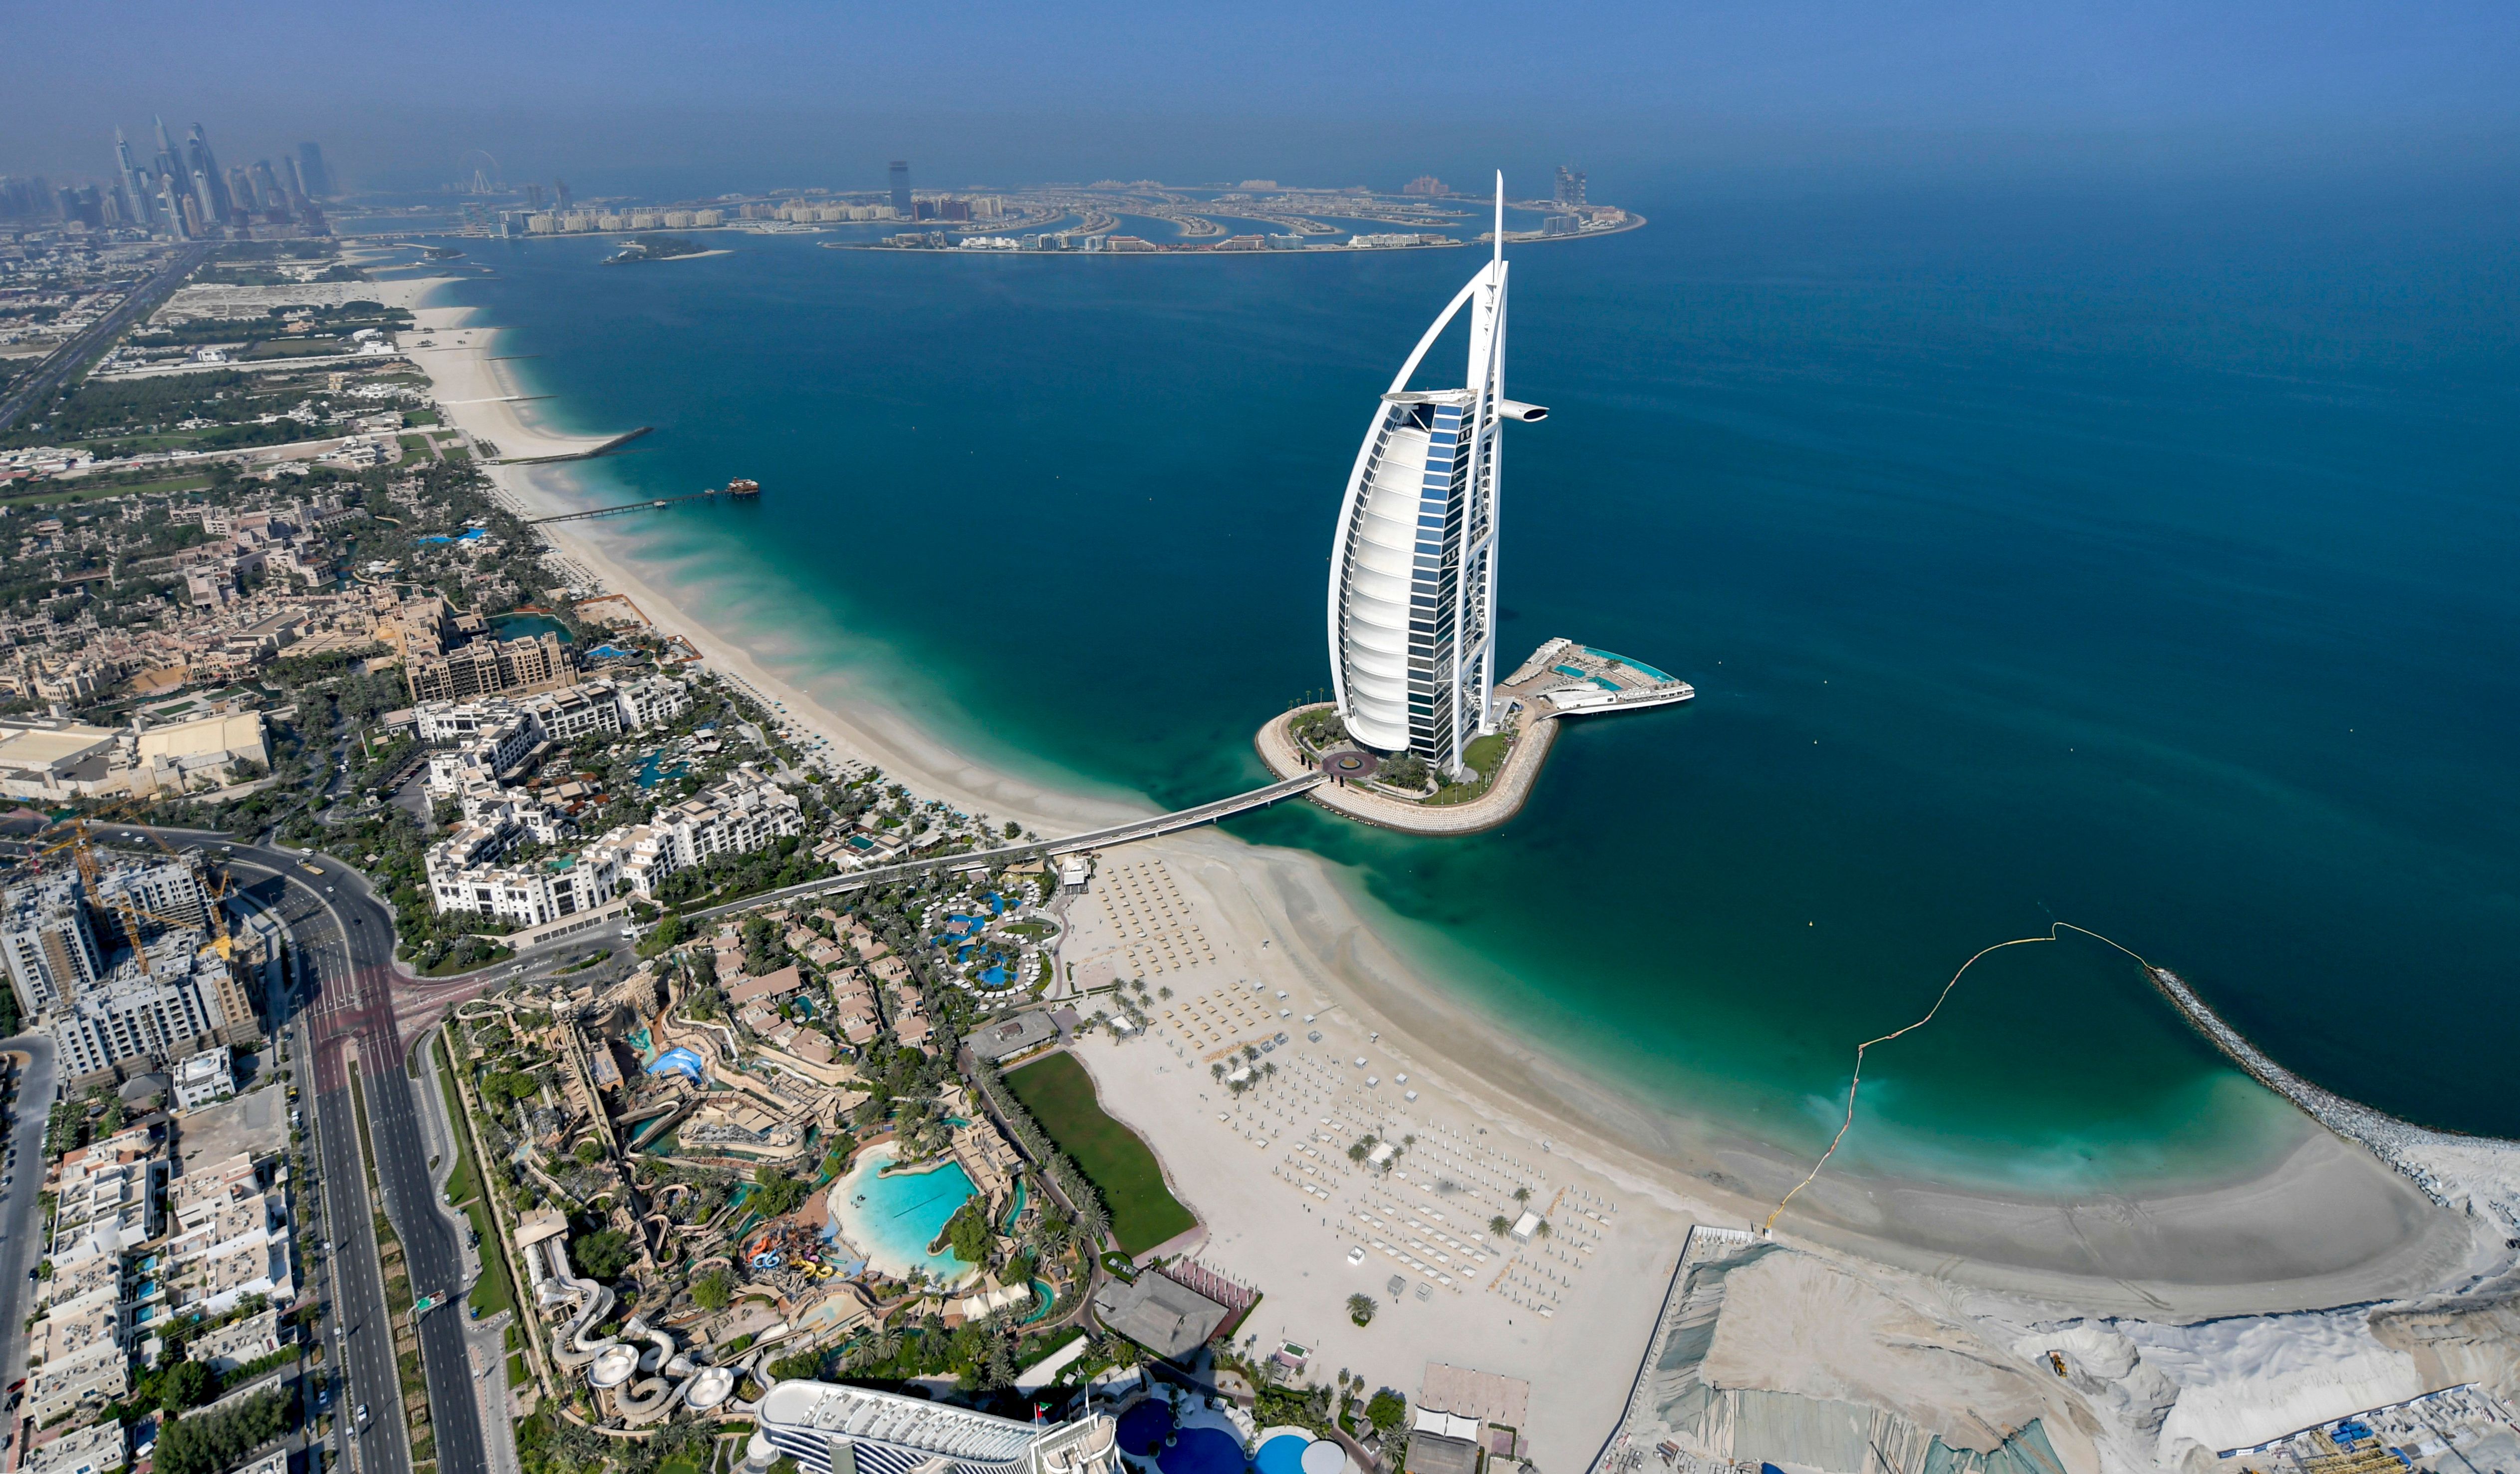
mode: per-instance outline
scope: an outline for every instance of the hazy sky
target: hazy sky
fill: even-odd
[[[1468,178],[1484,161],[1529,170],[1570,157],[1603,171],[2186,167],[2509,161],[2520,138],[2520,2],[2204,0],[1647,3],[1410,3],[832,5],[692,3],[290,3],[54,5],[6,0],[0,32],[0,172],[102,173],[115,123],[145,137],[151,115],[205,123],[227,162],[317,138],[354,182],[424,187],[458,174],[470,150],[489,149],[512,177],[659,178],[874,187],[896,153],[938,185],[1141,174],[1393,184],[1423,167]]]

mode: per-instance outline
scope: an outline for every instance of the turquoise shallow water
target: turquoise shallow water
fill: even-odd
[[[1469,841],[1418,843],[1290,808],[1237,821],[1235,832],[1339,861],[1394,938],[1448,989],[1637,1097],[1811,1148],[1834,1126],[1853,1041],[1910,1021],[1978,946],[2075,920],[2180,970],[2273,1054],[2323,1083],[2417,1121],[2520,1134],[2520,1104],[2497,1084],[2520,1030],[2507,951],[2520,885],[2515,729],[2514,262],[2477,220],[2398,212],[2386,237],[2348,210],[2303,219],[1984,201],[1749,208],[1646,202],[1647,231],[1519,254],[1510,386],[1556,412],[1510,447],[1503,574],[1507,661],[1561,632],[1696,682],[1690,708],[1575,724],[1517,822]],[[468,285],[563,427],[657,432],[589,472],[589,497],[669,493],[752,476],[762,499],[600,525],[795,674],[841,672],[990,760],[1053,781],[1191,803],[1258,780],[1251,728],[1328,678],[1320,613],[1331,517],[1373,392],[1475,260],[1466,253],[1243,261],[971,259],[842,253],[768,238],[706,260],[598,269],[605,242],[471,243],[500,276]],[[1872,1057],[1863,1129],[1839,1163],[2071,1192],[2214,1169],[2262,1149],[2278,1118],[2102,946],[2075,942],[1989,958],[1933,1028]]]
[[[930,1257],[924,1250],[974,1189],[960,1165],[949,1162],[929,1172],[883,1175],[879,1170],[895,1158],[889,1145],[871,1148],[831,1189],[832,1217],[841,1236],[865,1254],[870,1264],[885,1273],[901,1277],[914,1268],[923,1269],[932,1282],[950,1283],[971,1272],[974,1267],[956,1259],[950,1251]]]

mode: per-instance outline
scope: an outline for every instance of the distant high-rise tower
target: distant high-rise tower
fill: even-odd
[[[155,208],[170,232],[180,237],[188,238],[193,234],[184,205],[191,198],[179,186],[174,175],[161,172],[156,179]]]
[[[1560,164],[1555,170],[1554,203],[1561,207],[1586,206],[1587,177],[1584,171]]]
[[[528,182],[524,187],[527,209],[538,211],[542,209],[545,202],[545,189],[539,182]]]
[[[330,198],[334,192],[334,186],[318,143],[306,142],[297,146],[298,165],[304,192],[309,198],[318,200]]]
[[[573,203],[572,192],[563,180],[556,178],[554,184],[555,199],[558,209],[568,210]]]
[[[909,163],[905,161],[892,161],[889,166],[889,183],[893,208],[902,219],[913,219],[914,211]]]
[[[1504,397],[1508,264],[1503,258],[1504,202],[1502,174],[1497,181],[1493,259],[1469,280],[1422,336],[1376,407],[1347,484],[1330,560],[1328,629],[1337,708],[1349,733],[1365,746],[1386,753],[1413,752],[1448,778],[1462,772],[1464,748],[1496,725],[1494,646],[1501,424],[1543,420],[1548,410]],[[1470,307],[1464,386],[1413,392],[1408,385],[1422,360],[1463,306]]]
[[[123,197],[125,216],[134,223],[145,225],[151,223],[156,213],[154,202],[154,182],[150,174],[136,163],[127,139],[118,126],[115,130],[115,146],[117,164],[117,192]]]
[[[185,148],[186,166],[195,180],[196,190],[203,214],[214,225],[225,223],[231,206],[223,174],[208,144],[202,125],[197,122],[192,125]]]
[[[158,146],[158,154],[156,160],[157,171],[160,176],[175,175],[180,176],[185,172],[180,157],[177,153],[161,116],[153,115]]]

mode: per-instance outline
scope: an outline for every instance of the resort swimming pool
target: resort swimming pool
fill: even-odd
[[[1180,1431],[1172,1447],[1164,1449],[1156,1457],[1163,1474],[1241,1474],[1248,1467],[1239,1441],[1230,1434],[1212,1427],[1193,1427]]]
[[[1298,1435],[1282,1433],[1260,1444],[1251,1465],[1261,1474],[1301,1474],[1303,1453],[1313,1440]]]
[[[661,782],[677,780],[689,774],[688,764],[679,760],[667,765],[662,752],[652,754],[643,760],[635,775],[635,783],[642,789],[652,789]]]
[[[1118,1443],[1124,1452],[1139,1456],[1150,1456],[1160,1449],[1163,1437],[1172,1429],[1173,1421],[1170,1409],[1160,1402],[1149,1400],[1130,1408],[1119,1417],[1117,1428]]]
[[[913,1268],[923,1269],[931,1281],[950,1283],[974,1272],[976,1267],[955,1259],[950,1249],[931,1258],[924,1249],[975,1189],[958,1163],[948,1162],[932,1171],[882,1175],[879,1169],[895,1160],[895,1147],[887,1142],[861,1152],[857,1164],[830,1189],[832,1230],[856,1248],[878,1271],[903,1277]]]

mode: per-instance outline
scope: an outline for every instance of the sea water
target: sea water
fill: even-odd
[[[1631,1097],[1809,1150],[1836,1127],[1855,1042],[1912,1021],[1978,947],[2074,921],[2179,971],[2275,1057],[2323,1084],[2422,1123],[2520,1133],[2520,1102],[2498,1084],[2520,1031],[2507,944],[2520,896],[2519,579],[2513,579],[2514,258],[2467,207],[2291,212],[2207,196],[2170,204],[2038,198],[1637,204],[1647,230],[1514,253],[1509,392],[1554,412],[1507,434],[1500,660],[1560,634],[1671,670],[1699,689],[1688,707],[1570,721],[1524,814],[1490,835],[1420,842],[1286,806],[1229,827],[1345,866],[1373,925],[1465,1003]],[[602,269],[603,240],[467,244],[495,272],[440,299],[480,305],[559,429],[655,433],[583,472],[590,503],[757,479],[764,494],[595,525],[786,675],[886,699],[975,756],[1039,780],[1185,806],[1263,781],[1249,739],[1261,719],[1328,684],[1323,589],[1339,492],[1377,394],[1423,326],[1479,262],[1470,251],[1110,260],[828,251],[808,238],[728,238],[726,257]],[[1838,1164],[2071,1192],[2230,1167],[2272,1141],[2281,1113],[2189,1033],[2120,953],[2072,941],[1998,952],[1974,969],[1934,1025],[1868,1058],[1864,1121]]]

